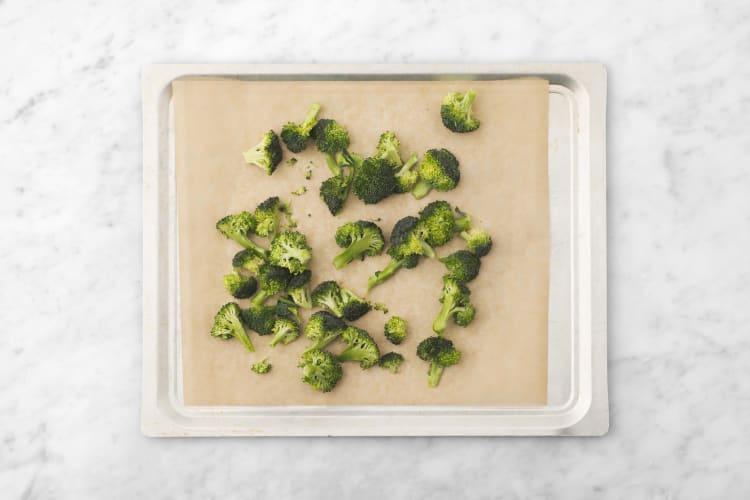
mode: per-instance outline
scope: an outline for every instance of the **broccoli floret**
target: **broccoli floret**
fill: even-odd
[[[341,287],[334,281],[326,281],[321,283],[312,291],[311,296],[314,305],[320,307],[324,307],[331,311],[335,316],[352,321],[358,319],[369,311],[373,307],[370,303],[360,298],[353,292],[345,288]]]
[[[281,213],[285,211],[286,207],[276,195],[267,199],[258,205],[253,213],[253,218],[256,223],[254,231],[258,236],[272,238],[276,235],[280,227],[281,217]]]
[[[301,321],[297,305],[293,301],[290,296],[280,296],[277,300],[275,313],[277,317],[293,321],[299,324]]]
[[[246,348],[249,352],[254,352],[254,347],[244,327],[241,317],[241,310],[238,304],[232,302],[223,305],[215,316],[214,323],[210,332],[211,336],[224,339],[237,338]]]
[[[399,151],[400,145],[400,141],[392,131],[386,131],[380,136],[377,148],[377,152],[374,156],[374,158],[384,160],[391,168],[396,169],[402,165],[402,162]]]
[[[283,126],[281,132],[281,138],[289,150],[295,153],[298,153],[306,149],[310,135],[311,130],[317,122],[317,116],[320,110],[320,103],[313,103],[307,113],[301,124],[290,122]]]
[[[255,306],[261,305],[270,297],[285,290],[291,278],[290,272],[286,268],[270,264],[264,264],[260,267],[258,275],[259,289],[255,296],[251,299],[251,304]]]
[[[398,372],[401,365],[404,361],[404,357],[400,354],[395,352],[389,352],[380,357],[378,361],[378,365],[383,368],[390,370],[394,374]]]
[[[337,255],[333,260],[334,268],[340,269],[352,261],[357,258],[363,259],[367,256],[373,256],[381,253],[385,245],[385,239],[380,228],[373,222],[360,220],[355,222],[349,222],[337,228],[335,235],[335,240],[337,245],[345,250]]]
[[[303,372],[302,380],[318,391],[325,392],[331,391],[342,377],[343,371],[340,363],[334,356],[327,352],[319,349],[313,349],[302,354],[298,367],[302,368]]]
[[[440,246],[445,244],[453,238],[456,232],[470,227],[471,221],[470,217],[464,214],[459,213],[457,218],[454,214],[450,204],[445,201],[434,201],[429,204],[419,213],[420,217],[420,223],[427,232],[426,242],[432,246]]]
[[[272,367],[271,363],[270,363],[267,358],[251,365],[251,370],[257,374],[266,374],[271,371]]]
[[[240,299],[250,298],[257,290],[257,281],[253,276],[248,277],[240,275],[238,272],[234,271],[231,273],[223,276],[223,283],[228,292],[234,297]]]
[[[467,231],[463,231],[459,234],[467,243],[468,249],[480,257],[487,255],[492,248],[492,240],[488,233],[482,229],[478,228],[474,228]]]
[[[467,133],[475,130],[480,126],[480,121],[472,116],[472,104],[477,94],[472,89],[463,94],[459,92],[452,92],[448,94],[443,98],[440,111],[441,118],[444,125],[451,131],[461,133]]]
[[[331,215],[337,215],[342,209],[348,196],[353,176],[353,172],[346,174],[336,175],[323,181],[320,186],[320,198],[327,206]]]
[[[397,183],[397,193],[406,193],[412,190],[420,178],[417,170],[412,168],[418,163],[418,156],[416,153],[412,153],[405,163],[396,171],[395,175]]]
[[[217,230],[226,237],[233,240],[249,250],[261,256],[266,257],[267,251],[258,245],[249,238],[249,234],[255,231],[256,227],[256,220],[252,214],[248,212],[241,212],[240,214],[228,215],[219,220],[216,224]]]
[[[355,169],[353,184],[353,190],[356,196],[366,204],[375,204],[395,193],[398,187],[398,183],[396,179],[394,170],[389,166],[385,160],[373,158],[368,158],[363,161],[361,166]]]
[[[387,280],[402,268],[412,268],[416,266],[420,256],[435,257],[434,250],[426,242],[424,228],[420,226],[418,217],[408,216],[399,220],[395,225],[391,233],[391,243],[387,252],[392,259],[387,266],[370,277],[368,281],[368,291]]]
[[[425,196],[433,189],[440,191],[448,191],[454,189],[458,184],[460,180],[459,162],[451,152],[445,149],[431,149],[426,152],[418,169],[420,178],[419,182],[415,185],[412,191],[413,196],[417,199],[421,199]]]
[[[276,235],[273,239],[271,243],[269,258],[271,263],[285,268],[294,274],[298,274],[307,269],[307,264],[312,257],[311,249],[307,244],[306,236],[296,231],[287,231]]]
[[[242,310],[240,316],[243,323],[250,329],[263,336],[272,334],[276,318],[276,306],[254,305],[251,304],[250,308]]]
[[[282,159],[282,151],[279,139],[274,130],[270,130],[263,135],[261,141],[255,147],[248,150],[243,153],[244,160],[248,164],[253,164],[261,168],[268,176],[274,173]]]
[[[476,311],[474,307],[471,303],[467,303],[456,311],[453,317],[455,323],[459,326],[464,327],[469,325],[473,321],[475,317]]]
[[[302,272],[302,273],[292,276],[286,288],[287,293],[289,294],[293,303],[308,310],[312,305],[309,288],[309,283],[311,279],[311,271],[308,269]]]
[[[351,361],[359,362],[361,368],[366,369],[372,367],[378,362],[380,355],[379,349],[377,345],[370,335],[365,330],[352,326],[348,326],[340,338],[347,344],[347,348],[338,355],[337,359],[342,362]]]
[[[346,324],[340,319],[326,311],[319,311],[312,314],[305,328],[305,335],[313,342],[305,351],[324,348],[341,335],[346,328]]]
[[[445,368],[457,364],[461,358],[461,352],[454,348],[452,341],[441,337],[429,337],[421,342],[418,346],[417,350],[417,354],[420,359],[430,362],[430,366],[428,372],[428,386],[435,387],[438,385]]]
[[[465,250],[459,250],[439,260],[445,265],[449,272],[450,277],[462,283],[466,283],[471,281],[478,275],[481,265],[480,259],[472,252]]]
[[[433,323],[433,331],[440,335],[445,331],[449,316],[455,318],[458,313],[466,314],[467,308],[472,307],[470,300],[470,290],[461,282],[447,275],[443,277],[443,287],[439,301],[442,303],[441,309]],[[465,319],[466,315],[461,317]],[[473,320],[473,313],[471,317]],[[465,324],[460,326],[467,326]]]
[[[396,345],[401,344],[407,333],[407,328],[408,326],[407,321],[400,317],[396,316],[392,316],[384,325],[384,335],[390,342]]]
[[[347,130],[334,120],[328,119],[320,119],[311,130],[310,136],[315,140],[317,148],[320,152],[333,154],[347,149],[350,143],[349,135]]]
[[[299,328],[299,324],[292,320],[284,318],[276,318],[272,331],[273,336],[269,346],[274,347],[278,344],[281,343],[285,345],[290,343],[298,338],[300,333]]]
[[[258,274],[260,266],[267,262],[266,260],[254,251],[246,249],[236,253],[232,260],[232,265],[236,271],[248,271],[254,274]]]

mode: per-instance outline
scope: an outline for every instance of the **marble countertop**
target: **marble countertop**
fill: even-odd
[[[750,419],[750,169],[750,3],[743,0],[712,2],[521,2],[476,2],[471,6],[445,2],[372,2],[354,7],[350,2],[218,2],[54,2],[0,0],[0,225],[0,313],[4,326],[0,341],[0,489],[4,498],[343,498],[750,498],[750,439],[742,428]],[[593,61],[607,64],[609,72],[609,318],[611,429],[604,438],[148,439],[139,434],[141,351],[141,149],[140,68],[152,62],[431,62],[544,62]]]

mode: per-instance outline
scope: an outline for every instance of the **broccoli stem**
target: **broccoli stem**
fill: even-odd
[[[432,189],[432,185],[427,182],[421,179],[415,186],[412,190],[412,194],[417,200],[424,198]]]
[[[431,387],[437,387],[439,383],[445,367],[436,363],[431,363],[428,372],[428,385]]]
[[[364,237],[354,242],[347,248],[334,258],[333,263],[336,269],[340,269],[365,252],[370,246],[372,242],[370,237]]]
[[[310,292],[307,286],[305,286],[300,288],[289,291],[289,295],[292,297],[292,301],[298,306],[309,310],[312,306]]]
[[[268,293],[268,291],[260,289],[256,294],[251,300],[251,305],[257,307],[263,305],[267,299],[273,295],[272,293]]]
[[[369,291],[376,286],[386,281],[403,267],[403,263],[398,260],[391,260],[387,266],[380,271],[378,271],[372,276],[368,280],[368,286],[367,291]]]
[[[455,313],[455,304],[453,300],[448,298],[445,298],[442,304],[441,309],[439,313],[435,319],[432,327],[434,332],[440,335],[444,332],[447,326],[448,319]]]
[[[361,361],[362,356],[362,352],[357,349],[347,348],[338,355],[337,359],[342,362],[351,361]]]
[[[342,171],[341,166],[336,159],[334,154],[326,153],[325,155],[327,166],[334,176],[340,176]]]
[[[237,337],[240,341],[246,348],[250,352],[255,352],[254,347],[244,327],[239,318],[234,318],[232,321],[233,326],[234,326],[237,333]]]
[[[417,164],[418,158],[417,153],[412,153],[405,163],[400,168],[396,175],[399,176],[403,175],[409,172],[413,166]]]
[[[303,121],[301,124],[301,128],[308,131],[314,126],[317,121],[317,116],[321,108],[320,104],[316,102],[312,104]]]
[[[470,216],[466,215],[455,219],[456,231],[463,232],[471,228],[471,220]]]
[[[436,256],[434,250],[430,245],[423,241],[420,241],[425,256],[429,258],[435,258]]]
[[[303,354],[312,350],[317,349],[323,349],[331,343],[337,338],[341,335],[342,331],[336,331],[338,332],[331,333],[324,337],[320,338],[316,340],[307,348],[303,352]]]
[[[263,258],[267,258],[267,250],[263,248],[258,245],[248,237],[240,234],[231,234],[229,237],[236,242],[242,246],[254,252]]]
[[[461,104],[462,108],[468,112],[468,116],[470,116],[471,107],[475,98],[477,94],[474,90],[470,90],[465,93]]]

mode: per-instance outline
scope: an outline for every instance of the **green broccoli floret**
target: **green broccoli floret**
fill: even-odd
[[[448,318],[453,317],[455,322],[456,314],[463,313],[462,319],[466,319],[466,316],[468,308],[473,308],[470,301],[470,290],[461,282],[447,275],[443,277],[443,287],[439,301],[442,303],[441,309],[433,323],[433,331],[439,335],[443,333],[447,325]],[[473,319],[473,313],[470,313],[471,319]],[[467,323],[459,326],[466,326]]]
[[[400,317],[396,316],[392,316],[384,325],[384,335],[390,342],[396,345],[401,344],[407,333],[407,328],[408,326],[407,321]]]
[[[325,392],[331,391],[342,377],[343,371],[340,363],[334,356],[327,352],[319,349],[313,349],[302,354],[301,360],[297,367],[303,368],[303,375],[302,380],[318,391]]]
[[[421,342],[418,346],[417,350],[417,354],[420,359],[430,362],[430,366],[428,372],[428,385],[435,388],[439,383],[442,375],[445,368],[459,363],[461,356],[461,352],[454,348],[452,341],[441,337],[429,337]]]
[[[276,318],[276,306],[254,305],[251,304],[250,308],[241,310],[240,316],[243,323],[250,329],[263,336],[272,334]]]
[[[253,164],[259,167],[268,175],[272,175],[277,168],[282,159],[282,151],[279,139],[274,130],[270,130],[263,135],[261,140],[255,147],[248,150],[243,153],[244,160],[248,164]]]
[[[335,269],[340,269],[355,259],[359,258],[363,259],[367,256],[373,256],[381,253],[385,245],[385,239],[380,228],[373,222],[360,220],[355,222],[349,222],[337,228],[335,235],[336,244],[340,247],[346,249],[334,258],[333,262]]]
[[[249,234],[255,231],[256,227],[256,220],[250,212],[242,212],[238,214],[225,216],[216,223],[217,230],[226,237],[233,240],[249,250],[261,256],[265,257],[268,252],[250,239]]]
[[[282,296],[277,299],[277,302],[275,308],[275,313],[277,317],[293,321],[299,324],[301,321],[297,305],[293,301],[290,296]]]
[[[441,246],[445,244],[453,238],[456,232],[469,228],[471,225],[471,218],[465,214],[459,213],[457,218],[454,214],[450,204],[445,201],[433,201],[420,211],[420,223],[427,232],[426,241],[430,246]]]
[[[419,180],[419,174],[417,170],[412,168],[418,164],[418,157],[417,153],[412,153],[405,163],[396,171],[395,175],[397,183],[397,193],[406,193],[412,190]]]
[[[281,138],[289,150],[295,153],[298,153],[306,149],[311,131],[317,122],[317,116],[320,110],[320,103],[313,103],[307,113],[301,124],[290,122],[283,126],[281,132]]]
[[[352,187],[356,196],[366,204],[375,204],[397,192],[398,185],[393,168],[384,160],[373,158],[368,158],[363,161],[362,165],[355,169]]]
[[[270,264],[263,264],[259,269],[258,277],[259,289],[255,296],[251,300],[251,304],[255,306],[261,305],[270,297],[285,290],[291,278],[291,274],[286,268]]]
[[[463,94],[459,92],[452,92],[448,94],[443,98],[440,111],[441,118],[444,125],[451,131],[461,133],[467,133],[475,130],[480,126],[480,121],[472,116],[472,104],[477,94],[472,89]]]
[[[320,119],[311,130],[310,136],[315,140],[318,150],[323,153],[335,154],[348,148],[350,141],[348,131],[335,120],[327,119]]]
[[[270,363],[267,358],[251,365],[251,370],[257,374],[266,374],[271,371],[272,367]]]
[[[378,361],[378,365],[383,368],[390,370],[394,374],[398,373],[399,369],[401,365],[404,361],[404,357],[400,354],[395,352],[389,352],[380,357]]]
[[[359,318],[368,312],[373,307],[370,303],[360,298],[353,292],[345,288],[339,286],[337,282],[333,281],[326,281],[321,283],[312,291],[311,295],[312,301],[315,306],[327,308],[337,317],[353,321]]]
[[[476,311],[474,307],[471,303],[467,303],[456,311],[453,317],[454,321],[458,326],[465,327],[469,325],[473,321],[475,317]]]
[[[299,324],[292,320],[284,318],[276,318],[272,331],[273,336],[269,346],[274,347],[281,342],[285,345],[290,343],[298,338],[300,333],[299,328]]]
[[[234,271],[231,273],[223,276],[223,283],[228,292],[234,297],[240,299],[250,298],[257,290],[257,280],[251,276],[248,277],[240,275],[238,272]]]
[[[256,252],[252,250],[244,249],[237,253],[232,260],[232,265],[236,271],[248,271],[254,274],[258,274],[260,266],[267,262],[266,260]]]
[[[311,308],[312,306],[309,287],[309,283],[311,279],[311,272],[308,268],[301,273],[292,276],[286,288],[287,293],[289,294],[293,303],[300,307],[307,309]]]
[[[307,351],[324,348],[341,335],[346,328],[346,324],[340,319],[326,311],[319,311],[312,314],[305,328],[305,334],[313,343],[305,350]]]
[[[482,229],[478,228],[474,228],[467,231],[463,231],[459,234],[467,243],[468,249],[480,257],[487,255],[492,248],[492,240],[488,233]]]
[[[450,277],[462,283],[466,283],[471,281],[478,275],[481,265],[480,259],[472,252],[465,250],[459,250],[439,260],[448,268]]]
[[[372,367],[378,362],[380,355],[379,349],[377,345],[370,335],[365,330],[352,326],[348,326],[340,338],[348,345],[337,357],[340,362],[352,361],[359,362],[361,368],[366,369]]]
[[[416,184],[412,191],[413,196],[417,199],[421,199],[425,196],[433,189],[440,191],[448,191],[454,189],[458,184],[460,180],[459,162],[451,152],[445,149],[431,149],[426,152],[418,169],[420,177],[420,181]]]
[[[288,231],[277,234],[272,240],[270,250],[269,259],[272,264],[286,268],[293,274],[298,274],[307,269],[307,264],[312,257],[312,252],[304,235],[296,231]]]
[[[327,206],[331,215],[337,215],[342,209],[348,196],[353,173],[347,175],[343,174],[338,176],[334,176],[323,181],[320,186],[320,198]]]
[[[399,151],[400,145],[400,141],[392,131],[386,131],[380,136],[377,148],[377,152],[374,156],[374,158],[384,160],[391,168],[396,169],[402,165],[402,162]]]
[[[211,336],[224,339],[237,338],[246,348],[249,352],[254,352],[254,347],[246,331],[245,331],[241,317],[241,310],[238,304],[232,302],[223,305],[215,316],[214,323],[210,332]]]
[[[254,230],[257,235],[262,237],[273,238],[279,230],[281,221],[281,214],[286,211],[286,206],[276,195],[267,199],[258,205],[253,213],[253,219],[257,222]]]
[[[399,220],[395,225],[391,233],[391,243],[387,252],[392,259],[387,266],[370,277],[368,281],[368,291],[387,280],[402,268],[412,268],[417,265],[420,256],[435,257],[434,250],[425,241],[424,228],[420,226],[418,217],[408,216]]]

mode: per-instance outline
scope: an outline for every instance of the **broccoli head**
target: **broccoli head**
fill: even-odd
[[[269,259],[272,264],[286,268],[293,274],[298,274],[307,269],[307,264],[312,257],[311,249],[307,243],[306,237],[302,234],[296,231],[288,231],[277,234],[271,242]]]
[[[268,176],[274,173],[282,159],[282,152],[279,138],[273,130],[270,130],[263,135],[261,140],[255,147],[248,150],[243,153],[244,160],[248,164],[253,164],[261,168]]]
[[[468,249],[480,257],[487,255],[492,248],[492,240],[488,233],[482,229],[478,228],[475,228],[460,232],[460,236],[466,241]]]
[[[400,317],[396,316],[392,316],[384,325],[384,336],[392,343],[398,345],[403,341],[407,333],[407,321]]]
[[[302,368],[303,374],[302,380],[318,391],[325,392],[331,391],[341,379],[343,372],[340,362],[334,356],[327,352],[319,349],[313,349],[302,354],[298,367]]]
[[[325,203],[331,215],[337,215],[343,208],[349,193],[352,179],[354,174],[353,173],[336,175],[327,179],[321,183],[319,192],[321,200]]]
[[[258,291],[251,301],[251,305],[261,305],[270,297],[285,290],[291,278],[291,274],[286,268],[270,264],[263,264],[259,269],[258,277],[259,287]]]
[[[362,165],[355,169],[353,183],[353,190],[356,196],[366,204],[375,204],[397,192],[398,184],[393,168],[384,160],[375,158],[368,158],[363,161]]]
[[[461,282],[447,275],[443,277],[443,287],[439,301],[442,303],[441,309],[433,323],[433,331],[440,335],[444,332],[447,325],[448,318],[455,318],[458,313],[464,314],[463,319],[466,319],[467,309],[472,307],[470,300],[470,290]],[[467,323],[459,326],[466,326]],[[470,318],[473,319],[473,313]]]
[[[455,348],[450,340],[440,337],[429,337],[421,342],[418,346],[417,350],[417,354],[419,358],[430,363],[428,374],[428,385],[435,388],[439,383],[442,375],[445,368],[457,364],[461,358],[461,352]]]
[[[427,232],[426,242],[432,246],[440,246],[445,244],[453,238],[456,232],[470,227],[471,223],[470,217],[464,214],[459,213],[457,218],[454,214],[450,204],[445,201],[433,201],[420,211],[420,223]]]
[[[290,343],[298,338],[300,333],[299,324],[292,320],[284,318],[276,318],[272,331],[273,336],[270,342],[270,346],[273,347],[280,343],[285,345]]]
[[[402,363],[404,362],[404,358],[401,354],[394,352],[389,352],[380,357],[378,361],[378,365],[383,368],[390,370],[394,374],[398,372]]]
[[[309,109],[301,124],[290,122],[283,126],[281,132],[281,138],[289,150],[295,153],[298,153],[306,149],[310,135],[312,129],[317,122],[317,116],[320,110],[320,103],[313,103]]]
[[[335,154],[348,148],[350,141],[348,131],[335,120],[327,119],[321,119],[312,127],[310,135],[315,140],[318,150],[323,153]]]
[[[391,278],[402,268],[412,268],[417,265],[420,256],[436,257],[434,251],[424,240],[424,228],[420,226],[418,217],[408,216],[401,219],[395,224],[391,234],[391,243],[387,252],[392,259],[384,269],[377,271],[368,280],[368,291]]]
[[[465,133],[476,130],[480,126],[480,121],[472,116],[472,104],[477,94],[472,89],[463,94],[459,92],[452,92],[448,94],[443,98],[440,111],[442,121],[446,128],[454,132]]]
[[[395,175],[397,183],[397,193],[406,193],[412,190],[420,178],[417,170],[413,168],[418,164],[418,156],[416,153],[412,153],[405,163],[396,171]]]
[[[473,321],[475,317],[476,311],[474,307],[471,303],[467,303],[456,311],[453,317],[455,323],[459,326],[464,327],[469,325]]]
[[[324,348],[341,335],[346,328],[346,324],[340,319],[326,311],[319,311],[312,314],[305,328],[305,335],[313,342],[305,351]]]
[[[334,268],[340,269],[352,261],[357,258],[363,259],[367,256],[373,256],[381,253],[385,245],[385,239],[380,228],[373,222],[360,220],[355,222],[349,222],[337,228],[335,235],[335,240],[337,245],[345,250],[337,255],[333,260]]]
[[[250,277],[244,276],[235,271],[231,273],[223,276],[223,283],[228,292],[234,297],[240,299],[250,298],[257,290],[257,280],[251,276]]]
[[[337,317],[344,318],[350,321],[354,321],[368,312],[373,307],[370,303],[360,298],[353,292],[345,288],[339,286],[337,282],[333,281],[326,281],[321,283],[312,291],[311,296],[313,305],[326,308],[332,312]]]
[[[253,217],[256,223],[254,231],[257,235],[262,237],[273,238],[280,228],[281,218],[281,213],[285,211],[286,207],[276,195],[267,199],[258,205],[253,213]]]
[[[439,260],[445,265],[449,272],[450,277],[462,283],[466,283],[471,281],[478,275],[481,265],[480,259],[472,252],[465,250],[459,250]]]
[[[348,346],[336,357],[341,362],[352,361],[359,362],[361,368],[366,369],[375,365],[381,356],[377,345],[370,335],[364,330],[353,326],[349,326],[343,332],[341,338]]]
[[[309,283],[311,279],[311,271],[307,269],[302,272],[302,273],[292,276],[286,288],[286,290],[294,304],[300,307],[307,309],[311,308],[312,305],[309,288]]]
[[[380,136],[377,148],[377,152],[374,156],[374,158],[383,160],[393,169],[399,168],[402,164],[402,162],[399,151],[400,145],[400,141],[392,131],[386,131]]]
[[[266,260],[255,251],[244,249],[233,256],[232,263],[233,268],[237,271],[248,271],[254,274],[258,274],[260,266],[267,262]]]
[[[241,310],[238,304],[232,302],[223,305],[216,314],[214,319],[214,323],[210,332],[211,336],[223,339],[237,338],[246,348],[249,352],[254,352],[254,347],[244,327],[241,317]]]
[[[460,178],[459,162],[451,152],[445,149],[431,149],[426,152],[418,169],[420,177],[420,181],[416,184],[412,191],[413,196],[417,199],[421,199],[425,196],[433,189],[440,191],[448,191],[453,189],[458,185]]]
[[[251,365],[251,370],[257,374],[267,374],[272,368],[271,364],[266,357],[265,359],[262,360]]]
[[[249,234],[255,231],[256,227],[256,220],[252,214],[248,212],[242,212],[238,214],[228,215],[219,220],[216,224],[217,230],[226,237],[238,243],[244,247],[260,256],[265,257],[268,252],[250,239]]]
[[[276,320],[276,306],[252,305],[248,308],[241,311],[241,320],[248,328],[263,336],[272,334],[274,325]]]

